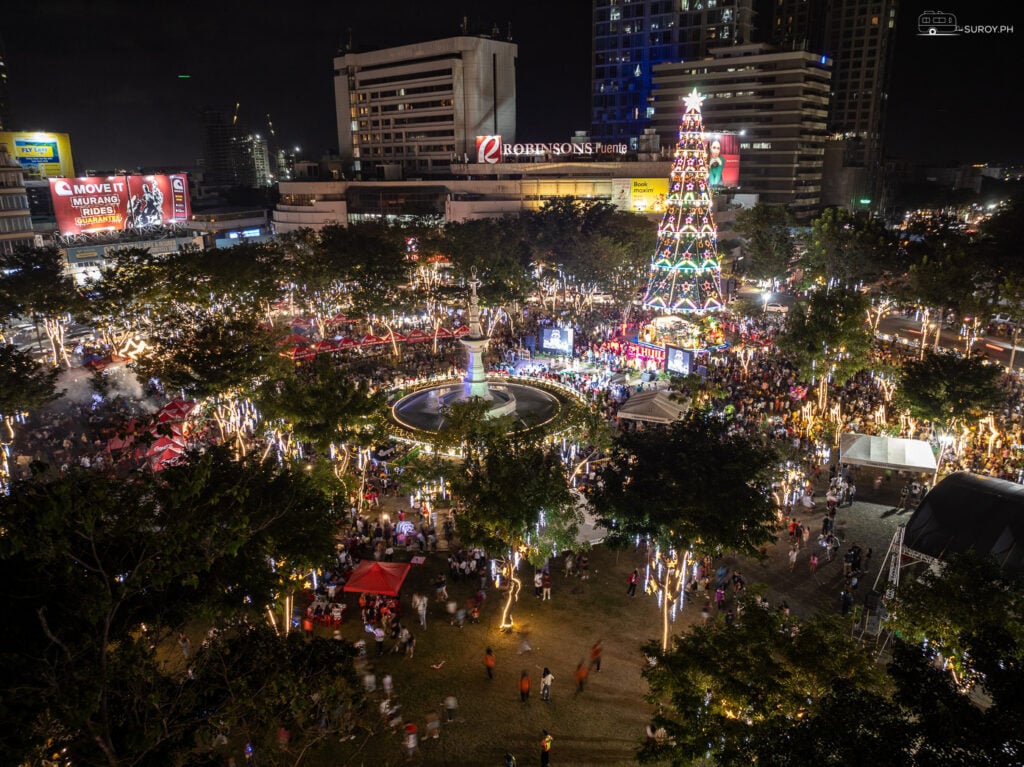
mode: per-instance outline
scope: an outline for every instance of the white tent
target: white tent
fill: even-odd
[[[857,465],[908,471],[934,473],[936,469],[936,459],[930,444],[926,441],[847,433],[840,436],[840,464]]]
[[[653,390],[635,394],[618,409],[618,418],[623,419],[664,424],[671,423],[680,419],[688,409],[688,403],[674,400],[670,391]]]

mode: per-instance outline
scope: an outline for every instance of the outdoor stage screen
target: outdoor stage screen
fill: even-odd
[[[676,347],[666,346],[666,370],[671,373],[675,373],[682,376],[687,376],[692,372],[693,352]]]
[[[541,329],[541,351],[554,354],[559,354],[572,355],[574,348],[574,332],[572,328],[546,327]]]
[[[50,179],[50,187],[58,229],[62,235],[74,235],[102,231],[121,231],[188,221],[191,216],[187,176],[183,174],[167,175],[88,177]]]

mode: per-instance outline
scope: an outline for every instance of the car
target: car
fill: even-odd
[[[1016,324],[1015,320],[1011,318],[1008,314],[1002,313],[993,316],[990,323],[997,325],[1008,325],[1012,326]]]
[[[785,314],[789,312],[789,307],[783,304],[777,303],[768,303],[765,308],[766,312],[771,313],[776,313]]]

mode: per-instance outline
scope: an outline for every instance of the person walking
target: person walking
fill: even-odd
[[[446,713],[447,722],[451,723],[455,721],[458,707],[458,702],[456,697],[452,695],[448,695],[444,701],[444,706]]]
[[[602,655],[603,651],[602,641],[598,640],[591,648],[590,657],[590,662],[589,667],[597,672],[600,672],[601,668]]]
[[[496,662],[496,658],[491,647],[486,648],[484,662],[488,679],[493,679]]]
[[[818,565],[818,557],[816,553],[812,553],[810,559],[810,563],[809,568],[812,575],[815,573]]]
[[[541,743],[541,767],[549,767],[550,763],[550,754],[553,743],[553,738],[547,730],[543,730],[543,735]]]
[[[545,571],[542,575],[542,601],[551,601],[551,576],[549,572]]]
[[[632,597],[636,597],[636,591],[639,578],[639,572],[637,568],[634,568],[628,579],[628,583],[627,596]]]
[[[788,556],[790,565],[790,570],[792,573],[795,569],[798,557],[798,550],[795,544],[791,549]]]
[[[577,684],[577,688],[576,693],[579,694],[584,691],[585,685],[589,672],[588,666],[581,660],[578,664],[575,673],[575,680]]]
[[[554,678],[549,668],[545,667],[543,670],[541,681],[542,686],[541,693],[541,699],[544,701],[550,701],[550,691]]]
[[[531,687],[531,680],[527,671],[523,669],[519,682],[519,688],[521,700],[522,703],[528,703]]]

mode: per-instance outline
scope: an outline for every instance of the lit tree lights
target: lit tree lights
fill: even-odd
[[[698,313],[723,308],[720,280],[720,263],[717,251],[717,228],[715,223],[709,182],[708,157],[701,112],[702,97],[695,89],[684,99],[685,109],[679,131],[665,213],[658,231],[658,239],[643,303],[645,307],[670,311]]]

